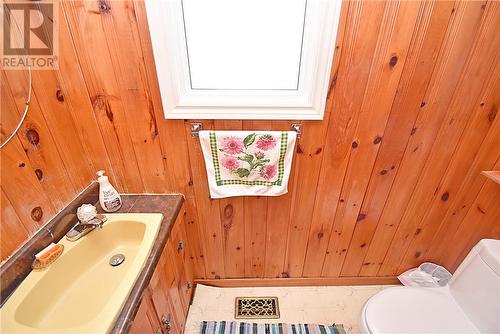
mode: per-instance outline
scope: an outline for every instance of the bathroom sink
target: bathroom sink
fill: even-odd
[[[162,220],[162,214],[129,214],[106,214],[108,219],[103,228],[95,230],[73,243],[64,238],[58,243],[64,245],[64,253],[44,271],[32,271],[0,310],[2,333],[105,333],[111,329],[136,280],[142,269],[154,242]],[[113,267],[110,263],[110,259],[117,254],[124,254],[125,260],[120,264]]]

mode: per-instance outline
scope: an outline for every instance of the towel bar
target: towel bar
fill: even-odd
[[[203,124],[198,122],[194,122],[192,123],[191,124],[191,135],[194,139],[195,138],[199,137],[199,130],[200,132],[203,128]],[[300,138],[302,134],[302,124],[298,123],[294,123],[292,124],[291,125],[291,130],[297,132],[297,138]]]

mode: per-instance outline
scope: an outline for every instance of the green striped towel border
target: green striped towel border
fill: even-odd
[[[317,324],[299,324],[269,323],[250,323],[230,321],[203,321],[200,325],[200,330],[199,334],[346,334],[346,333],[342,324],[323,325]]]

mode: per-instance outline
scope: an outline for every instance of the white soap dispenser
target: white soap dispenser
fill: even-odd
[[[122,201],[120,196],[116,189],[109,183],[108,177],[104,175],[104,170],[97,171],[99,186],[100,184],[99,197],[99,201],[102,208],[107,212],[114,212],[120,209],[122,205]]]

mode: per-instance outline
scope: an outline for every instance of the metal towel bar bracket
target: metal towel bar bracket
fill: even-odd
[[[191,124],[191,135],[194,139],[195,138],[199,137],[199,130],[200,132],[203,128],[203,124],[198,122],[194,122],[192,123]],[[302,124],[298,123],[294,123],[292,124],[291,125],[291,130],[297,132],[297,138],[300,138],[302,134]]]
[[[194,139],[195,138],[199,137],[199,130],[200,132],[203,128],[203,127],[202,123],[191,123],[191,135]]]
[[[297,138],[300,138],[302,134],[302,124],[298,123],[294,123],[292,124],[291,125],[291,129],[297,133]]]

